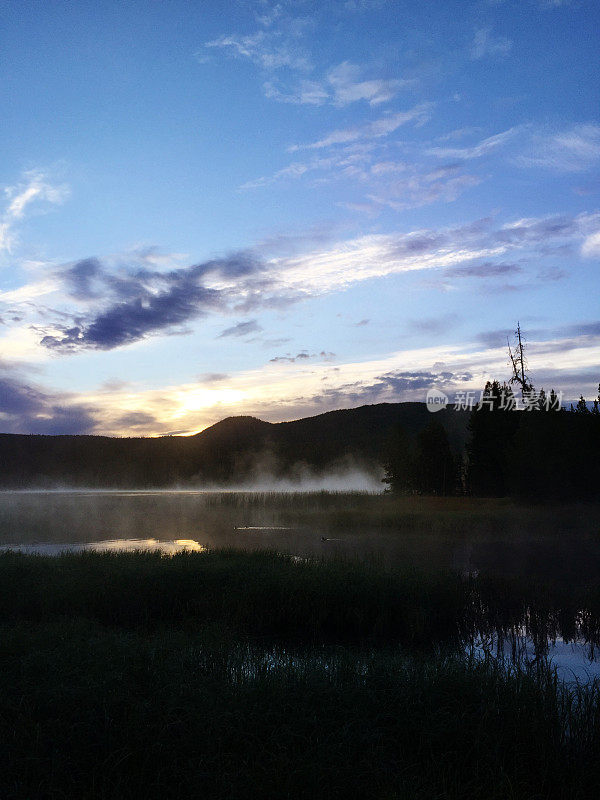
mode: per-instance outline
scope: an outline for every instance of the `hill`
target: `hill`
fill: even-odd
[[[299,467],[321,474],[341,464],[359,466],[368,470],[376,469],[384,457],[387,440],[395,426],[402,425],[410,435],[416,435],[432,418],[423,403],[385,403],[329,412],[289,422],[271,423],[247,416],[229,417],[191,437],[119,438],[96,436],[53,436],[0,434],[0,486],[7,488],[45,487],[140,488],[183,486],[226,485],[250,480],[265,473],[274,477],[293,477]],[[453,449],[458,453],[464,447],[468,417],[467,413],[444,409],[435,415],[446,429]]]

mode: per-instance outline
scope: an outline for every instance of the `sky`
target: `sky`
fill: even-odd
[[[0,432],[128,435],[193,434],[227,416],[245,414],[275,422],[377,402],[423,401],[431,387],[447,393],[480,392],[488,378],[509,379],[507,340],[519,321],[526,341],[530,375],[536,388],[555,389],[567,400],[597,396],[600,377],[600,185],[599,52],[600,8],[596,0],[296,0],[87,2],[0,0]]]

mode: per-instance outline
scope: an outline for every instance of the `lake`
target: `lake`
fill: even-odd
[[[47,554],[90,548],[99,550],[156,549],[170,555],[182,549],[199,550],[216,548],[269,549],[299,557],[375,559],[389,565],[399,564],[428,569],[453,569],[465,575],[500,575],[514,579],[549,580],[558,586],[597,580],[600,570],[600,546],[594,514],[585,508],[565,510],[521,509],[508,503],[457,498],[393,498],[372,493],[215,492],[173,491],[29,491],[0,493],[0,547]],[[575,627],[566,638],[562,629],[552,631],[547,652],[563,678],[585,680],[590,676],[600,676],[600,664],[593,649]],[[515,646],[521,660],[534,661],[535,649],[527,630],[511,632],[510,647],[499,648],[514,653]],[[505,644],[503,632],[491,640],[474,640],[475,652],[498,654],[499,645]]]

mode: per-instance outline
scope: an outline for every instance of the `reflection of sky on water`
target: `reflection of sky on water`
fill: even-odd
[[[487,641],[477,640],[466,650],[482,660],[486,655],[504,660],[507,664],[516,663],[531,669],[546,662],[557,671],[558,678],[566,682],[586,683],[600,678],[600,663],[598,650],[589,644],[581,641],[567,642],[560,637],[548,642],[546,653],[538,655],[538,651],[531,637],[521,635],[514,637],[493,637]]]
[[[108,551],[117,552],[121,551],[154,550],[159,551],[168,556],[184,550],[190,551],[201,552],[207,549],[195,540],[187,539],[180,539],[168,541],[162,541],[152,538],[146,539],[118,539],[84,543],[43,543],[21,544],[6,544],[0,546],[0,550],[13,550],[26,553],[36,553],[44,555],[56,555],[62,552],[78,552],[89,550],[104,552]]]

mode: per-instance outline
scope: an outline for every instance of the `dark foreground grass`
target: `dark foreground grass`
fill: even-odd
[[[450,574],[403,572],[343,562],[300,563],[268,553],[212,553],[161,558],[155,554],[79,554],[53,558],[7,554],[0,557],[0,798],[323,798],[588,798],[596,796],[600,771],[600,686],[564,687],[545,666],[524,670],[448,654],[475,588],[473,581]],[[496,603],[501,607],[512,594],[495,583]],[[450,649],[434,647],[443,640]]]
[[[597,746],[599,728],[598,687],[567,691],[548,671],[508,673],[496,665],[439,658],[424,660],[383,653],[325,650],[291,654],[279,649],[267,651],[228,641],[176,631],[146,634],[109,630],[85,619],[1,629],[0,784],[3,798],[330,798],[592,798],[600,768]]]

